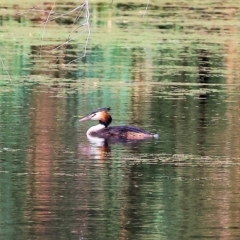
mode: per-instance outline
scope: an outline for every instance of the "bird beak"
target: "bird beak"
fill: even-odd
[[[91,119],[91,115],[84,117],[79,120],[81,122],[86,121]]]

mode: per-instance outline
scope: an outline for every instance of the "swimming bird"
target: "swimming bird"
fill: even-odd
[[[157,138],[159,134],[153,134],[137,127],[128,125],[124,126],[108,126],[112,123],[112,118],[109,112],[112,109],[109,107],[107,108],[100,108],[92,112],[88,115],[84,117],[79,120],[81,122],[89,120],[95,120],[99,121],[99,124],[95,126],[90,127],[87,132],[87,136],[89,136],[101,138],[109,138],[128,139],[132,139],[130,140],[138,139]]]

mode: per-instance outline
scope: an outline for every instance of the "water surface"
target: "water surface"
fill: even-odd
[[[224,2],[220,8],[217,2],[182,2],[151,1],[144,18],[146,2],[127,4],[115,1],[111,4],[104,2],[94,1],[90,3],[90,38],[86,46],[87,31],[80,25],[86,23],[86,8],[76,8],[81,4],[68,2],[44,3],[27,1],[16,4],[2,2],[0,36],[2,68],[0,72],[0,191],[0,235],[2,239],[169,239],[238,239],[240,234],[239,223],[239,166],[240,161],[238,128],[240,116],[239,103],[239,5],[234,1]],[[112,125],[132,124],[158,134],[160,138],[143,141],[118,142],[89,140],[85,133],[94,122],[79,123],[79,118],[100,107],[110,107],[113,120]],[[81,58],[87,45],[86,57]],[[54,15],[49,18],[51,8]]]

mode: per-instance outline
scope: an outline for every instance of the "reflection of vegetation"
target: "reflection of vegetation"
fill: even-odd
[[[115,0],[112,5],[105,3],[91,5],[91,26],[92,32],[86,58],[63,69],[63,64],[80,56],[85,42],[81,35],[72,41],[68,48],[64,47],[51,51],[67,39],[70,27],[76,16],[68,16],[60,21],[51,21],[45,30],[41,58],[39,56],[43,26],[37,26],[47,17],[38,13],[26,12],[20,16],[16,14],[21,8],[6,7],[5,13],[1,12],[1,55],[11,75],[16,76],[11,86],[7,81],[0,81],[0,124],[2,128],[0,148],[2,178],[0,186],[4,194],[1,198],[3,213],[1,222],[21,224],[22,228],[32,228],[25,238],[32,238],[33,232],[41,235],[50,229],[57,229],[56,238],[69,239],[69,235],[82,234],[83,238],[102,239],[157,239],[161,238],[176,239],[183,228],[187,236],[199,227],[181,224],[188,219],[195,219],[198,224],[210,222],[206,215],[212,214],[211,205],[206,199],[205,215],[199,203],[205,195],[215,197],[216,188],[212,184],[212,179],[217,179],[215,165],[219,163],[234,163],[215,156],[237,155],[239,147],[239,107],[238,90],[233,83],[238,83],[239,69],[238,58],[238,24],[235,2],[220,8],[214,3],[182,1],[151,1],[146,17],[142,19],[145,3],[130,4]],[[158,140],[128,148],[122,145],[108,146],[111,151],[92,154],[85,137],[86,127],[78,124],[76,116],[83,115],[93,109],[112,106],[115,125],[122,124],[134,124],[153,132],[158,132],[160,136]],[[229,185],[234,181],[238,182],[236,169],[232,170],[234,174],[229,179],[228,170],[221,168],[218,173],[221,178],[224,171]],[[57,6],[59,11],[68,11],[74,4],[62,0],[62,5]],[[2,68],[0,74],[2,79],[7,75]],[[207,178],[211,179],[211,184],[201,181]],[[230,229],[226,225],[214,229]],[[221,199],[214,202],[221,208]],[[230,209],[233,201],[229,201],[226,208]],[[225,191],[232,195],[227,184]],[[97,160],[92,158],[98,154]],[[226,212],[225,216],[232,216]],[[201,165],[207,166],[204,170]]]
[[[14,236],[14,229],[19,229],[18,221],[23,221],[24,212],[23,207],[25,205],[26,183],[25,173],[26,171],[26,149],[29,143],[29,131],[28,126],[29,120],[27,117],[30,109],[26,107],[29,103],[30,89],[23,87],[17,89],[9,86],[1,86],[0,91],[0,124],[1,128],[0,145],[0,160],[1,164],[0,169],[1,174],[0,183],[0,188],[1,194],[0,201],[1,203],[0,208],[2,212],[0,222],[4,227],[2,232],[3,236]]]
[[[91,41],[88,48],[88,54],[96,48],[100,44],[104,50],[117,47],[126,49],[138,47],[142,49],[146,49],[144,54],[149,56],[154,68],[157,68],[160,62],[162,73],[157,72],[153,75],[162,75],[165,79],[171,76],[185,66],[184,71],[189,75],[196,64],[197,52],[199,48],[204,48],[210,52],[214,57],[213,63],[219,64],[220,54],[219,53],[219,44],[223,42],[226,36],[225,34],[214,36],[221,31],[225,31],[225,21],[218,23],[219,30],[214,29],[210,31],[212,22],[218,21],[218,17],[210,20],[201,17],[202,11],[195,9],[190,5],[184,8],[187,14],[185,15],[178,13],[183,9],[167,5],[164,1],[160,3],[153,2],[149,5],[147,16],[147,21],[138,14],[136,9],[142,9],[145,5],[127,4],[116,1],[113,3],[112,8],[107,4],[99,4],[91,6]],[[22,12],[20,8],[15,8],[15,11],[9,7],[8,9],[10,14],[3,18],[3,27],[7,25],[5,32],[2,36],[5,42],[4,44],[6,53],[13,50],[7,42],[11,42],[9,33],[14,34],[17,43],[24,39],[24,49],[20,51],[21,45],[16,43],[17,49],[14,54],[26,56],[30,53],[26,46],[33,45],[37,46],[41,44],[42,26],[35,28],[36,21],[31,22],[29,17],[33,11],[28,11],[21,15],[21,22],[16,17],[18,11]],[[65,41],[68,35],[69,29],[65,23],[61,25],[55,21],[51,21],[47,26],[44,32],[43,44],[49,49],[53,49],[57,46]],[[80,35],[68,44],[70,51],[64,49],[50,53],[63,59],[62,64],[81,55],[84,47],[85,36]],[[3,57],[11,75],[15,75],[13,69],[26,68],[30,66],[16,66],[11,57],[7,62],[5,57]],[[67,9],[72,9],[73,5],[69,4],[56,6],[56,11],[63,12]],[[45,52],[42,59],[39,58],[39,52],[35,52],[34,58],[39,62],[49,61]],[[197,22],[201,18],[202,29],[192,27],[195,18]],[[218,74],[224,74],[223,68],[219,70],[218,65],[215,71]],[[162,19],[161,24],[161,30],[156,23],[156,19]],[[114,55],[108,55],[109,62],[113,62]],[[54,62],[59,63],[57,60],[51,62],[51,67],[55,69]],[[44,64],[38,65],[34,63],[34,68],[44,66]],[[77,17],[74,12],[71,22]],[[210,45],[205,45],[205,41],[213,43]],[[39,6],[48,9],[49,5]],[[130,11],[128,15],[124,16],[127,11]],[[77,53],[72,55],[72,50]],[[6,56],[4,51],[1,56]],[[186,67],[184,62],[189,62]],[[180,59],[185,61],[181,64]],[[191,14],[194,13],[194,20]],[[71,14],[66,17],[70,18]],[[127,61],[124,57],[122,60]],[[175,26],[170,28],[167,26]],[[208,28],[207,24],[211,25]]]

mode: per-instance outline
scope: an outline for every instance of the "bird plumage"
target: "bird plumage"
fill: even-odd
[[[109,127],[110,123],[112,122],[112,118],[110,114],[109,115],[110,108],[101,108],[92,112],[88,115],[85,117],[80,119],[79,121],[95,120],[99,120],[99,124],[90,128],[87,132],[87,135],[103,138],[110,138],[114,137],[114,138],[135,139],[142,139],[156,137],[158,136],[134,126],[128,126],[130,125],[122,126],[113,126]]]

